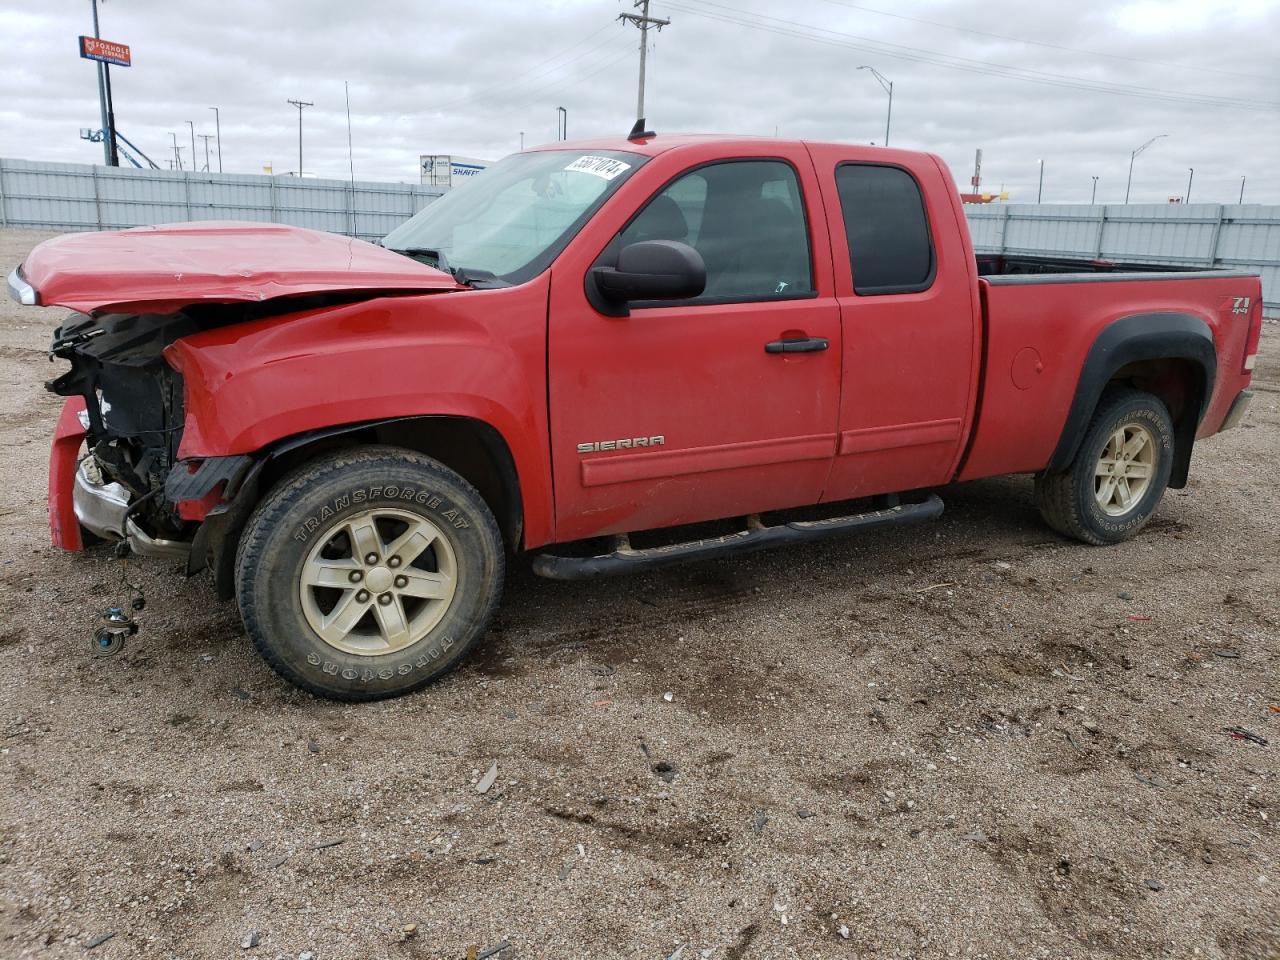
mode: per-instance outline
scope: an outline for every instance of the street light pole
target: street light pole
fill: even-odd
[[[1092,177],[1091,207],[1096,204],[1096,195],[1097,183],[1100,178],[1096,175]]]
[[[175,169],[182,170],[182,165],[180,151],[176,138],[176,133],[171,131],[170,133],[173,143],[173,147],[175,162]]]
[[[519,130],[519,141],[520,146],[519,148],[522,152],[524,148],[524,132]]]
[[[1039,182],[1037,198],[1037,202],[1038,204],[1042,202],[1043,183],[1044,175],[1044,162],[1043,158],[1038,159],[1039,169]]]
[[[215,112],[216,137],[217,143],[217,154],[219,166],[219,173],[223,172],[222,171],[221,143],[220,138],[220,122],[219,107],[208,107]]]
[[[567,110],[563,106],[557,107],[558,115],[558,139],[563,141],[567,139]]]
[[[297,175],[300,179],[303,174],[302,124],[302,114],[305,107],[313,106],[315,103],[289,99],[287,102],[297,107],[299,115],[298,128],[298,150],[299,158]]]
[[[1131,152],[1128,177],[1125,196],[1125,204],[1129,203],[1130,192],[1134,162],[1137,156],[1139,155],[1149,147],[1157,140],[1169,136],[1166,134],[1161,134],[1152,138]]]
[[[893,82],[888,80],[873,67],[868,65],[862,65],[856,68],[860,70],[865,69],[869,70],[888,95],[888,107],[886,119],[886,130],[884,142],[885,147],[889,146],[889,141],[892,112],[893,94]]]
[[[1185,200],[1184,198],[1184,203],[1190,203],[1192,185],[1194,174],[1194,168],[1189,166],[1189,175]]]
[[[196,155],[195,141],[194,126],[192,121],[188,120],[187,122],[189,126],[191,141],[191,155],[192,171],[196,170],[197,166]]]

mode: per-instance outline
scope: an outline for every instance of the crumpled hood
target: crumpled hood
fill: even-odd
[[[172,312],[189,303],[251,302],[307,294],[356,291],[421,292],[463,289],[450,275],[368,242],[294,226],[234,221],[209,221],[141,227],[119,231],[69,234],[46,241],[33,249],[20,268],[21,278],[34,289],[37,304],[60,306],[82,312]]]

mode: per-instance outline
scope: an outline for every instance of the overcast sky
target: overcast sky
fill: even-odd
[[[1280,0],[1118,0],[1030,3],[1020,0],[791,0],[653,0],[652,14],[672,21],[651,43],[646,111],[652,128],[881,143],[888,97],[862,64],[871,64],[894,83],[891,145],[939,152],[967,186],[976,147],[984,149],[983,186],[1035,202],[1039,159],[1044,158],[1044,201],[1087,202],[1095,174],[1099,201],[1122,201],[1131,150],[1158,134],[1167,134],[1136,160],[1132,201],[1157,203],[1185,192],[1189,167],[1195,167],[1193,201],[1235,202],[1246,175],[1245,202],[1280,202]],[[632,0],[454,3],[401,0],[216,0],[102,0],[102,37],[131,45],[134,66],[112,71],[118,128],[164,168],[172,161],[171,131],[190,163],[189,119],[199,133],[214,133],[213,104],[221,109],[224,170],[251,173],[297,170],[297,112],[286,99],[314,101],[304,114],[304,170],[323,177],[348,176],[344,80],[350,82],[355,175],[368,180],[416,181],[419,153],[450,153],[496,159],[518,148],[555,139],[558,105],[567,108],[570,137],[624,134],[634,119],[638,45],[637,29],[615,19]],[[77,35],[92,32],[90,0],[0,0],[5,57],[0,73],[0,157],[102,163],[101,147],[78,139],[79,128],[99,126],[95,69],[77,55]]]

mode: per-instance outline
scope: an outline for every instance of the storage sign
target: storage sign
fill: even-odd
[[[127,67],[131,65],[131,51],[128,45],[105,41],[98,38],[81,35],[79,39],[81,57],[119,66]]]

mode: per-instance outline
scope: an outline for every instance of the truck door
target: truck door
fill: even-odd
[[[763,155],[678,164],[660,154],[627,185],[636,203],[616,213],[616,225],[595,234],[592,247],[555,265],[549,320],[549,398],[558,541],[735,516],[818,501],[835,451],[841,356],[839,313],[831,274],[826,221],[812,164],[802,145],[792,145]],[[657,239],[679,240],[697,248],[707,265],[705,293],[691,301],[631,304],[630,317],[606,317],[591,307],[584,291],[588,270],[609,244]],[[780,352],[779,342],[804,341],[804,352]]]
[[[888,150],[811,146],[829,208],[833,256],[843,335],[844,387],[840,407],[838,448],[824,502],[946,484],[952,479],[968,433],[976,391],[979,339],[972,253],[940,165],[932,159]]]

